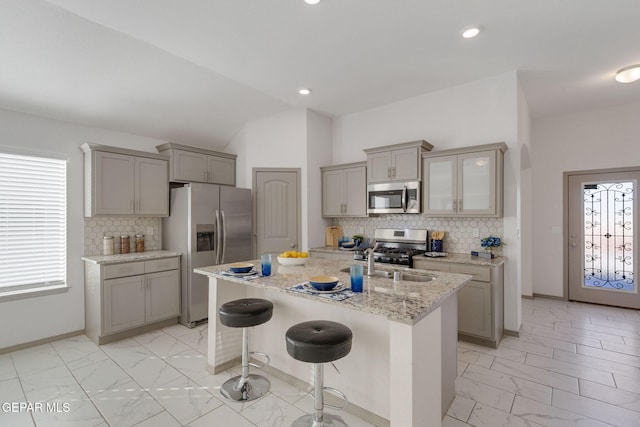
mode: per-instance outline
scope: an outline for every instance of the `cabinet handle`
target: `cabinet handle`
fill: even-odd
[[[456,212],[457,212],[457,200],[453,200],[453,211]]]
[[[458,207],[459,205],[458,209],[459,207],[459,211],[463,211],[463,201],[461,200],[459,200]]]
[[[388,168],[388,178],[391,178],[391,168]]]
[[[392,169],[392,177],[395,178],[396,176],[396,169],[395,165]]]

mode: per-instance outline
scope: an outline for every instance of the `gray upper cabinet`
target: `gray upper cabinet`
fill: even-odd
[[[366,186],[367,182],[365,162],[359,162],[350,164],[331,166],[321,168],[322,180],[322,213],[323,217],[367,217],[366,198]]]
[[[507,147],[505,143],[498,143],[423,154],[423,214],[432,216],[487,217],[501,217],[503,213],[503,154]]]
[[[164,154],[168,154],[170,158],[170,182],[201,182],[235,186],[236,180],[236,155],[224,153],[173,143],[168,143],[156,147],[159,152]]]
[[[84,144],[80,147],[84,153],[85,171],[85,217],[104,216],[135,216],[154,217],[169,216],[169,195],[168,158],[162,155],[91,144]]]
[[[367,183],[399,181],[413,181],[421,179],[421,154],[432,149],[432,145],[423,140],[369,149],[364,150],[367,155]]]

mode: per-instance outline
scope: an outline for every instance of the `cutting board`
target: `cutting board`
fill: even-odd
[[[341,226],[330,226],[326,228],[326,246],[338,247],[338,242],[343,233],[343,230]]]

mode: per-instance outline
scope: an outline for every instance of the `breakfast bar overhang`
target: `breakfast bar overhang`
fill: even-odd
[[[365,277],[364,292],[340,301],[287,289],[318,275],[333,275],[349,286],[348,261],[310,258],[305,266],[283,266],[274,262],[271,276],[253,278],[228,276],[226,272],[228,265],[220,265],[196,269],[194,272],[209,276],[208,369],[214,373],[230,367],[239,358],[241,335],[238,330],[223,326],[218,319],[218,307],[231,300],[249,297],[269,299],[275,305],[271,321],[252,329],[251,350],[268,353],[271,359],[270,367],[306,383],[310,383],[311,373],[308,364],[294,360],[286,353],[285,332],[291,325],[308,320],[333,320],[348,326],[353,332],[352,353],[334,363],[339,372],[331,368],[325,370],[325,384],[340,390],[348,396],[350,403],[373,415],[378,420],[388,420],[391,427],[422,426],[440,426],[442,417],[453,400],[456,374],[457,310],[456,292],[472,278],[468,275],[382,267],[378,270],[398,271],[432,277],[429,281],[395,280],[380,276]]]

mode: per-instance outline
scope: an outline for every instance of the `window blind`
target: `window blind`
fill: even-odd
[[[60,159],[19,155],[0,152],[0,293],[28,288],[46,287],[65,284],[66,280],[66,161]]]

